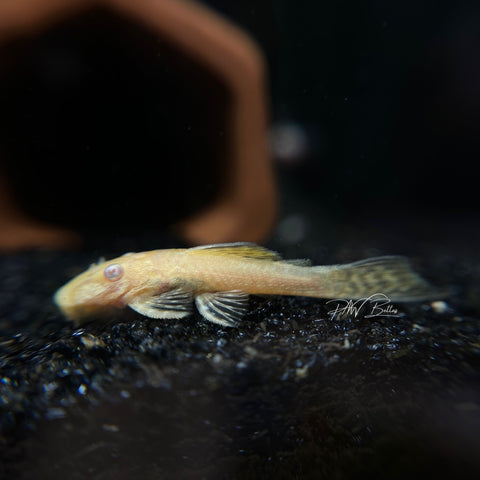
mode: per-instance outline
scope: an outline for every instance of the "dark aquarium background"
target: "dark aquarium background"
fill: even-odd
[[[389,1],[384,2],[370,1],[301,2],[280,1],[268,2],[242,2],[242,8],[234,2],[208,2],[240,21],[262,46],[269,60],[274,144],[282,172],[304,195],[327,211],[347,215],[406,212],[413,217],[438,212],[458,214],[478,212],[476,177],[473,173],[480,154],[480,65],[478,61],[480,8],[474,1]]]

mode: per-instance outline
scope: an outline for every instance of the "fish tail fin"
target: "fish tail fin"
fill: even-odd
[[[386,295],[393,301],[418,301],[437,298],[445,295],[439,292],[417,273],[413,271],[407,258],[399,256],[382,256],[359,261],[349,264],[318,267],[312,267],[312,270],[321,275],[323,287],[321,294],[326,298],[345,298],[352,299],[365,298],[378,293]]]

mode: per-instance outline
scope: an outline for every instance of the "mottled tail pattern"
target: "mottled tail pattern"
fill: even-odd
[[[382,256],[359,261],[349,264],[334,266],[328,274],[329,296],[333,298],[348,298],[353,299],[364,298],[377,293],[385,294],[393,301],[416,301],[430,299],[439,295],[437,291],[425,280],[412,270],[407,258],[399,256]],[[318,268],[320,273],[322,267],[313,267]]]

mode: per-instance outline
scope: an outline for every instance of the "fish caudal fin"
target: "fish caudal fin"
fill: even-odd
[[[399,256],[382,256],[359,261],[353,263],[328,267],[311,267],[322,276],[326,292],[326,298],[342,298],[353,299],[366,298],[375,294],[384,294],[394,301],[418,301],[437,298],[443,295],[436,290],[424,279],[413,271],[407,258]]]

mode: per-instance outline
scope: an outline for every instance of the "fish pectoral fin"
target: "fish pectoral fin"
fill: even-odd
[[[278,261],[282,260],[281,256],[275,252],[251,242],[238,242],[234,243],[229,243],[206,245],[199,246],[191,248],[186,251],[189,254],[205,253],[206,249],[211,254],[222,256],[238,256],[246,258],[252,258],[270,261]]]
[[[248,294],[238,290],[209,293],[204,293],[199,295],[195,298],[196,306],[203,317],[210,322],[229,327],[235,327],[247,311],[248,303]]]
[[[178,319],[190,315],[192,312],[193,297],[192,292],[183,288],[179,287],[156,295],[139,295],[128,304],[130,308],[145,316],[152,318],[174,318]]]

